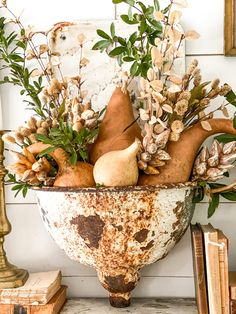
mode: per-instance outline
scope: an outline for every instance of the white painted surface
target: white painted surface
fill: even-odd
[[[100,286],[94,270],[72,261],[59,249],[45,229],[35,205],[35,200],[32,193],[24,200],[20,198],[14,199],[11,193],[7,191],[8,214],[13,227],[11,234],[6,239],[6,250],[11,262],[32,271],[47,270],[61,268],[64,276],[64,282],[69,284],[69,296],[106,296],[106,292]],[[196,56],[199,60],[205,80],[221,77],[222,82],[228,82],[236,89],[235,73],[236,65],[236,59],[223,57],[223,0],[215,0],[213,5],[212,1],[199,1],[189,0],[189,8],[184,11],[183,25],[185,29],[196,29],[201,35],[201,40],[187,43],[187,63]],[[177,296],[190,297],[194,295],[191,249],[189,232],[187,232],[183,239],[165,259],[143,269],[141,282],[134,291],[134,295],[140,297]],[[91,0],[70,0],[66,2],[50,1],[8,0],[11,7],[20,11],[25,8],[23,18],[27,23],[43,26],[62,20],[95,19],[112,19],[115,15],[115,9],[110,0],[95,1]],[[230,239],[230,268],[236,271],[236,235],[235,230],[236,204],[224,202],[210,221],[216,227],[221,228]],[[24,121],[25,115],[23,104],[15,88],[4,86],[0,89],[4,114],[4,128],[13,128]],[[195,222],[207,223],[207,204],[202,204],[197,206],[193,220]]]

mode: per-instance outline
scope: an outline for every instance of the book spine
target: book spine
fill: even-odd
[[[197,231],[193,232],[192,236],[193,248],[194,261],[195,275],[196,276],[195,281],[195,287],[197,299],[197,302],[199,314],[208,314],[207,294],[206,291],[205,269],[204,260],[203,241],[201,232],[202,231],[198,230]]]
[[[27,306],[18,305],[10,304],[0,304],[0,313],[3,314],[31,314],[30,312],[30,308]]]
[[[236,314],[236,300],[231,300],[230,302],[230,306],[231,312],[229,313],[233,314]]]

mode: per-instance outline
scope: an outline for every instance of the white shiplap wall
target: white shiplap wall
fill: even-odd
[[[72,261],[59,249],[45,229],[39,215],[33,194],[31,192],[25,200],[20,198],[14,199],[11,193],[7,190],[7,210],[13,229],[10,235],[6,237],[6,250],[10,261],[18,266],[23,267],[31,271],[51,270],[57,268],[62,269],[64,283],[69,286],[69,295],[86,297],[95,296],[99,297],[107,295],[105,290],[100,286],[94,270]],[[235,73],[236,67],[236,58],[226,58],[223,54],[223,0],[205,1],[201,0],[197,1],[189,0],[189,8],[185,10],[182,24],[185,29],[195,29],[202,35],[200,40],[187,43],[187,65],[195,56],[199,59],[204,79],[207,80],[219,77],[228,82],[236,89]],[[183,239],[169,255],[163,260],[142,270],[142,279],[133,294],[138,297],[178,296],[185,297],[194,297],[194,288],[190,239],[190,235],[188,231]],[[50,1],[44,0],[39,1],[21,0],[7,0],[13,11],[20,13],[24,8],[23,17],[26,25],[48,26],[58,21],[71,20],[112,19],[118,16],[121,10],[126,10],[122,5],[115,8],[111,0],[85,0]],[[230,268],[236,270],[236,236],[235,232],[236,210],[234,203],[223,202],[210,222],[215,226],[221,228],[230,239]],[[25,113],[22,101],[18,95],[17,88],[4,86],[0,89],[4,114],[4,129],[13,129],[24,121]],[[203,203],[197,206],[193,220],[203,223],[207,223],[207,205]]]

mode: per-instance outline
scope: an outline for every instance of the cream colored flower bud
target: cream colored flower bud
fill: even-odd
[[[38,180],[42,182],[46,180],[47,176],[47,173],[45,171],[41,171],[37,173],[36,172],[36,176]]]
[[[37,120],[36,125],[37,128],[40,128],[43,121],[44,120]]]
[[[92,119],[94,115],[94,111],[92,110],[86,110],[81,114],[81,118],[84,120]]]
[[[147,145],[147,152],[151,154],[152,155],[156,153],[158,148],[158,146],[154,143],[150,143],[152,144]]]
[[[75,123],[72,128],[73,128],[74,131],[79,132],[83,127],[83,126],[82,122],[79,121]]]
[[[36,126],[37,120],[33,117],[31,117],[27,123],[28,127],[33,131],[35,131],[37,127]]]
[[[85,126],[91,129],[95,127],[97,123],[97,119],[95,118],[91,119],[89,119],[85,120]]]
[[[152,157],[151,154],[150,154],[146,152],[142,153],[140,157],[142,161],[147,162],[151,161]]]
[[[180,136],[180,134],[179,133],[171,132],[170,135],[169,140],[172,141],[177,142],[179,140]]]
[[[174,133],[178,133],[178,134],[182,132],[184,130],[184,126],[183,122],[179,120],[175,120],[171,125],[171,129]]]
[[[44,121],[43,123],[42,121],[41,127],[45,129],[49,129],[50,126],[48,122]]]
[[[22,126],[20,133],[25,137],[27,137],[31,135],[32,133],[32,132],[29,128],[23,127]]]
[[[47,135],[47,130],[44,128],[41,127],[37,129],[37,134]]]
[[[36,138],[35,139],[35,134],[32,134],[28,137],[31,142],[31,143],[35,143],[38,142]]]
[[[140,161],[139,159],[138,164],[139,169],[144,170],[146,170],[148,166],[147,163],[141,160]]]
[[[16,142],[21,145],[22,144],[24,143],[24,137],[20,132],[16,132],[14,136],[15,136]]]
[[[216,80],[212,81],[211,88],[214,89],[218,88],[220,83],[220,80],[218,79],[214,79]]]

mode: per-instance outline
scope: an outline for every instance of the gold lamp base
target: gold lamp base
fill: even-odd
[[[4,237],[11,232],[11,225],[7,217],[6,210],[5,202],[4,183],[4,179],[6,172],[3,163],[4,158],[3,154],[4,148],[2,138],[4,131],[0,131],[0,289],[11,288],[16,288],[21,286],[25,283],[28,278],[28,273],[26,270],[20,269],[13,265],[8,262],[4,248]]]
[[[16,266],[9,264],[7,265],[9,266],[4,269],[0,269],[0,289],[11,288],[17,288],[24,285],[28,278],[28,273],[26,270],[17,268]]]

